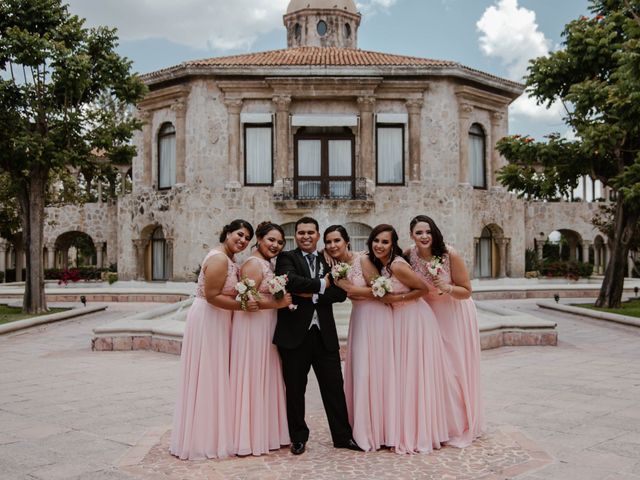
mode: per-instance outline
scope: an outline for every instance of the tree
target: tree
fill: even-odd
[[[93,162],[92,151],[103,151],[105,157],[120,162],[130,159],[136,151],[129,143],[133,131],[141,126],[137,120],[118,121],[109,109],[92,108],[104,94],[127,104],[136,103],[145,94],[145,85],[130,72],[131,62],[116,53],[117,37],[114,29],[103,27],[86,29],[83,20],[71,14],[61,0],[0,0],[0,66],[2,73],[0,83],[0,174],[8,174],[15,192],[19,210],[27,260],[24,302],[24,310],[31,313],[47,311],[44,293],[43,241],[45,197],[49,180],[70,166],[83,169]]]
[[[527,136],[512,136],[499,141],[497,148],[510,163],[499,172],[499,179],[507,187],[533,199],[554,199],[576,187],[579,176],[588,175],[617,191],[611,235],[613,250],[596,305],[612,308],[620,307],[628,255],[636,226],[640,218],[640,0],[589,0],[593,18],[582,17],[567,24],[564,31],[564,48],[531,61],[526,79],[528,90],[538,103],[550,105],[557,100],[564,103],[567,113],[565,120],[576,132],[577,140],[570,142],[553,133],[546,142],[538,142]]]

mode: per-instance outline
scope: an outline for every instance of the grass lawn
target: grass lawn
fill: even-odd
[[[21,308],[17,307],[10,307],[6,305],[0,305],[0,324],[3,324],[19,320],[21,320],[37,316],[45,315],[59,312],[69,310],[68,308],[50,308],[48,312],[43,314],[33,315],[23,313]]]
[[[593,305],[577,304],[573,306],[575,306],[592,309],[593,310],[601,311],[636,317],[640,318],[640,298],[626,302],[622,302],[621,309],[597,308]]]

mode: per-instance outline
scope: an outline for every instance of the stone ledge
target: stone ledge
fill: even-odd
[[[44,315],[16,321],[5,324],[0,326],[0,335],[24,329],[42,325],[49,323],[65,320],[105,310],[108,308],[105,304],[101,306],[80,307],[69,310],[48,315]],[[73,301],[79,301],[77,298]]]
[[[567,305],[551,302],[537,302],[537,305],[541,308],[549,309],[586,317],[613,322],[636,327],[640,327],[640,318],[622,315],[613,313],[596,311],[584,308]]]

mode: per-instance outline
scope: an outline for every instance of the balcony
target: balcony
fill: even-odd
[[[368,189],[366,178],[356,178],[351,181],[322,179],[318,180],[285,178],[281,182],[277,182],[273,192],[273,199],[275,208],[293,213],[311,212],[320,207],[327,208],[345,208],[354,213],[363,213],[372,209],[374,205],[372,193]]]

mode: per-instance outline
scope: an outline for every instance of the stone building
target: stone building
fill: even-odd
[[[360,50],[356,44],[361,17],[352,0],[291,0],[284,18],[288,49],[190,61],[143,76],[151,92],[137,107],[145,125],[134,139],[139,152],[132,165],[132,191],[113,202],[48,210],[48,217],[57,219],[45,229],[48,266],[64,266],[64,236],[73,231],[88,234],[97,246],[99,265],[117,262],[120,279],[175,280],[191,279],[205,252],[217,243],[217,235],[225,223],[240,216],[255,224],[266,219],[283,224],[291,241],[295,219],[310,214],[318,219],[322,228],[335,223],[345,224],[353,238],[354,248],[361,249],[372,227],[382,222],[396,225],[403,245],[408,245],[410,218],[422,213],[432,216],[441,227],[447,241],[462,254],[473,277],[523,276],[525,248],[537,248],[551,231],[569,232],[572,259],[593,257],[602,266],[606,260],[606,244],[589,223],[595,208],[591,203],[541,203],[521,201],[498,184],[495,173],[505,162],[493,147],[508,131],[508,105],[524,91],[522,85],[456,63]],[[6,243],[0,243],[0,263],[15,265],[20,256]]]

